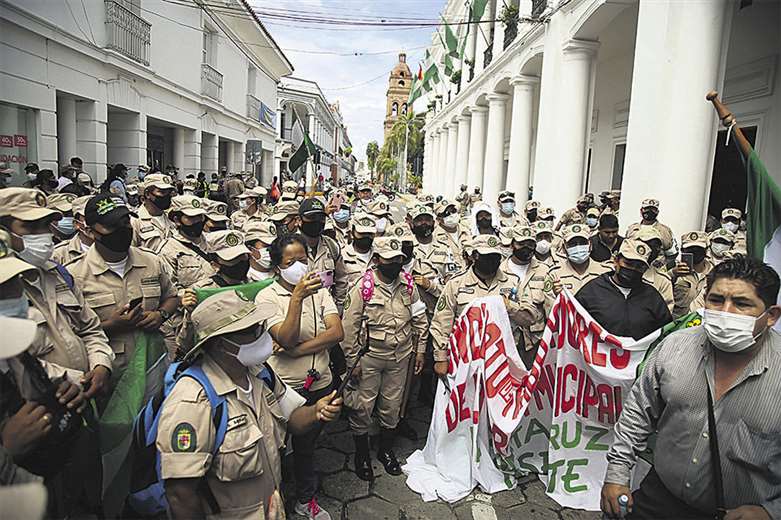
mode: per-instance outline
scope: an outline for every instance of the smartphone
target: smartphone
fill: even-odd
[[[323,287],[325,288],[329,288],[333,285],[334,281],[334,270],[328,270],[322,271],[317,273],[317,275],[320,279]]]
[[[131,310],[141,305],[143,301],[143,297],[139,297],[134,299],[129,302],[129,310]]]
[[[681,262],[686,264],[691,271],[693,268],[693,254],[691,253],[681,253]]]

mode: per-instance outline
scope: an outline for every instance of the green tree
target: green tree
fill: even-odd
[[[376,167],[377,159],[380,154],[380,149],[378,144],[376,141],[372,141],[367,144],[366,151],[366,155],[369,168],[371,172],[374,172]]]
[[[400,115],[392,127],[385,145],[390,147],[390,151],[395,153],[394,157],[404,150],[406,129],[408,126],[407,143],[407,156],[405,159],[409,169],[411,169],[411,161],[417,154],[423,144],[424,137],[423,130],[424,120],[415,116],[410,110],[407,115]]]

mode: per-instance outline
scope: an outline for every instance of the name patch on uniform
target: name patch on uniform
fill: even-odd
[[[228,419],[227,424],[227,431],[240,427],[248,423],[248,419],[246,414],[242,414],[242,415]]]
[[[197,446],[197,437],[196,432],[192,425],[186,422],[180,423],[174,428],[171,441],[172,451],[175,452],[194,452]]]
[[[468,294],[474,294],[475,292],[474,288],[468,287],[463,287],[458,289],[458,293],[461,294],[461,293]]]

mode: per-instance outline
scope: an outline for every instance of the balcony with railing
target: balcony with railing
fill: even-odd
[[[207,63],[202,63],[201,80],[201,93],[206,96],[216,101],[221,102],[222,100],[223,75]]]
[[[133,60],[149,66],[151,24],[133,12],[114,0],[105,0],[106,15],[107,43],[106,47],[115,50]]]

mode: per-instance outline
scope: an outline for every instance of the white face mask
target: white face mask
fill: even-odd
[[[238,354],[230,354],[235,356],[241,364],[247,367],[252,367],[260,365],[269,359],[273,352],[273,346],[271,338],[268,332],[264,332],[261,336],[252,342],[247,344],[239,344],[226,337],[222,338],[227,342],[239,348]]]
[[[284,280],[292,285],[297,285],[300,281],[306,275],[308,268],[307,264],[297,261],[285,269],[280,269],[280,274],[283,279]]]
[[[453,213],[443,218],[443,224],[449,228],[453,228],[457,226],[460,220],[460,218],[458,214],[457,213]]]
[[[271,257],[270,253],[267,248],[257,249],[259,256],[257,262],[260,267],[264,269],[269,269],[271,266]]]
[[[53,237],[52,233],[44,233],[42,234],[34,234],[22,236],[24,247],[23,251],[19,252],[19,257],[25,261],[37,267],[43,267],[50,258],[52,254],[54,246]]]
[[[28,318],[29,303],[26,297],[23,294],[20,298],[0,299],[0,316],[6,317],[26,319]]]
[[[249,205],[248,200],[246,199],[240,199],[238,203],[239,208],[242,209],[246,209]]]
[[[515,208],[515,203],[513,202],[504,202],[502,203],[501,204],[501,209],[503,213],[508,215],[513,213]]]
[[[549,253],[551,247],[551,243],[546,240],[542,240],[537,242],[536,249],[535,249],[537,253],[541,255],[545,255]]]
[[[586,221],[587,225],[592,228],[596,227],[598,223],[598,219],[597,218],[589,217],[585,219],[587,220]]]
[[[720,257],[724,256],[731,248],[731,245],[719,243],[714,241],[711,245],[711,250],[715,256]]]
[[[728,231],[735,233],[738,229],[739,227],[737,223],[731,222],[726,222],[722,224],[722,227]]]
[[[754,327],[757,320],[762,317],[765,313],[757,317],[743,315],[720,311],[705,309],[703,315],[703,324],[706,335],[712,344],[721,351],[733,353],[742,351],[752,346],[760,334],[754,336]]]
[[[383,233],[385,230],[387,226],[387,218],[383,217],[376,221],[376,226],[378,233]]]
[[[580,245],[567,248],[567,255],[569,260],[575,264],[582,264],[586,262],[589,258],[590,254],[590,247],[587,245]]]

